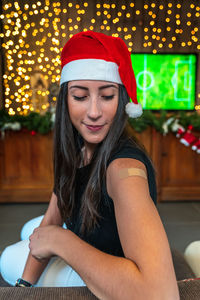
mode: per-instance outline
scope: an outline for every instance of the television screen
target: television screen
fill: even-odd
[[[135,53],[131,55],[132,64],[137,82],[137,97],[143,108],[155,110],[163,109],[168,110],[193,110],[195,103],[196,70],[196,54],[137,54]]]

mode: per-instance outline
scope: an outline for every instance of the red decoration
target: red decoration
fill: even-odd
[[[32,134],[34,136],[36,133],[36,131],[32,130],[31,132],[31,136]]]
[[[177,138],[181,138],[180,137],[185,131],[185,129],[183,127],[179,127],[177,131],[176,136]]]
[[[180,142],[186,146],[189,146],[193,144],[196,140],[197,139],[191,131],[192,131],[193,127],[192,125],[189,125],[186,131],[183,135],[181,139],[180,138]]]
[[[200,138],[198,138],[192,146],[192,150],[196,151],[196,150],[200,149]]]

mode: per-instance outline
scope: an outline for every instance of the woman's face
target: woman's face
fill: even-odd
[[[119,96],[118,84],[111,82],[106,81],[86,80],[81,80],[77,81],[70,81],[68,84],[68,107],[70,118],[74,126],[82,136],[86,144],[97,144],[101,142],[106,136],[109,130],[117,110],[118,104],[118,94]],[[95,131],[90,129],[85,125],[96,126],[102,126],[99,130]]]

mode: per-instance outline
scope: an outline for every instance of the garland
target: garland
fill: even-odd
[[[37,132],[43,135],[47,134],[48,133],[53,130],[55,119],[55,109],[53,108],[48,112],[47,112],[43,115],[40,114],[35,112],[32,112],[25,116],[23,115],[16,115],[12,116],[8,114],[8,112],[4,110],[0,110],[0,126],[1,136],[4,137],[5,135],[5,131],[8,130],[12,130],[17,131],[22,130],[26,131],[27,129],[33,136]]]
[[[200,155],[200,116],[196,111],[191,113],[187,113],[183,111],[177,113],[169,114],[167,116],[167,112],[163,110],[162,112],[161,110],[159,116],[154,115],[151,111],[147,111],[138,119],[129,119],[129,122],[136,132],[141,132],[149,126],[153,127],[162,134],[165,135],[169,132],[175,133],[176,137],[179,138],[180,143],[184,144],[186,147],[191,146],[191,149],[195,151]]]
[[[188,113],[187,113],[183,111],[179,111],[175,113],[170,113],[170,115],[167,111],[163,110],[160,110],[159,113],[154,114],[151,110],[146,110],[140,118],[136,119],[129,119],[129,122],[136,132],[141,132],[145,130],[149,126],[153,127],[159,132],[164,135],[165,135],[169,132],[175,132],[176,130],[174,124],[179,125],[185,128],[189,126],[190,125],[192,125],[194,130],[198,132],[200,132],[200,116],[196,111]]]

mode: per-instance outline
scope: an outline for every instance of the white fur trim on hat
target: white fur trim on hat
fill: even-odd
[[[113,62],[109,62],[101,59],[79,59],[70,62],[65,65],[64,66],[61,73],[60,85],[65,82],[71,81],[74,80],[100,80],[113,82],[117,83],[122,84],[122,83],[118,70],[118,66],[117,64]]]
[[[142,109],[142,107],[140,103],[137,104],[132,102],[130,102],[126,104],[125,110],[129,117],[132,118],[136,118],[141,116],[143,112]]]

